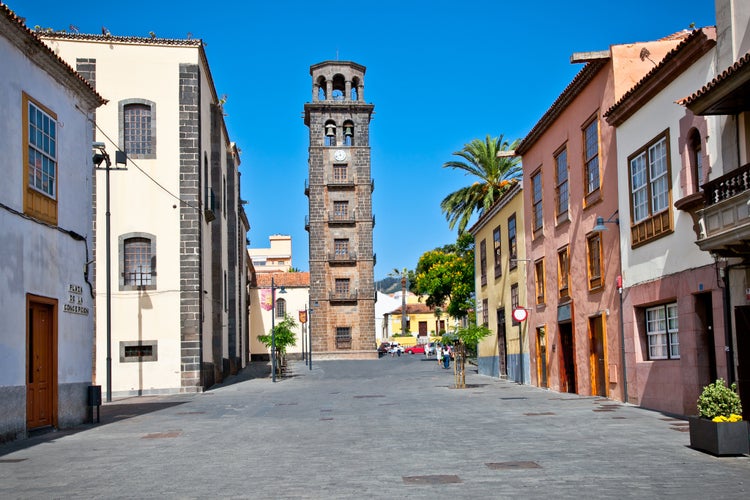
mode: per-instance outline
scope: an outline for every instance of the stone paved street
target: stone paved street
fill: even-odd
[[[48,434],[0,446],[0,498],[368,498],[702,498],[745,499],[750,497],[750,457],[717,458],[688,448],[687,421],[600,398],[562,394],[467,373],[468,389],[452,389],[453,374],[418,355],[366,361],[316,361],[311,371],[300,361],[291,366],[291,376],[273,384],[256,366],[203,394],[131,398],[103,406],[101,424]]]

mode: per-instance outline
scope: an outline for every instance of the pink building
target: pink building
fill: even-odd
[[[517,153],[523,156],[524,213],[527,256],[528,326],[532,384],[558,391],[623,399],[624,393],[619,312],[618,279],[621,273],[619,239],[617,228],[618,208],[617,151],[614,129],[601,116],[632,87],[686,35],[681,34],[658,41],[611,46],[609,50],[575,55],[574,61],[587,63],[520,144]],[[600,216],[610,231],[593,231]]]

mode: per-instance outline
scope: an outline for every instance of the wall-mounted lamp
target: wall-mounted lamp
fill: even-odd
[[[596,223],[592,230],[594,232],[602,232],[607,230],[606,224],[617,224],[619,227],[619,219],[615,216],[619,214],[617,210],[606,220],[602,217],[596,217]]]

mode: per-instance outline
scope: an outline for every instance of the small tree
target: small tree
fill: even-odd
[[[465,366],[467,354],[470,351],[476,353],[477,346],[480,340],[490,335],[492,332],[487,326],[470,324],[470,326],[459,328],[456,333],[457,340],[455,343],[456,347],[455,360],[454,367],[455,365],[456,388],[465,388]]]
[[[283,320],[277,323],[273,329],[267,334],[257,336],[258,340],[270,349],[274,343],[277,353],[277,359],[282,362],[286,354],[287,347],[296,345],[296,337],[294,331],[298,324],[292,316],[285,314]],[[278,373],[281,369],[281,362],[276,363]],[[272,338],[272,333],[274,334]]]

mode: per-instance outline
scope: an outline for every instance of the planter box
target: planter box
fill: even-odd
[[[717,456],[730,455],[740,455],[750,453],[750,443],[748,435],[748,421],[716,423],[710,420],[697,417],[689,417],[690,447],[710,453]]]

